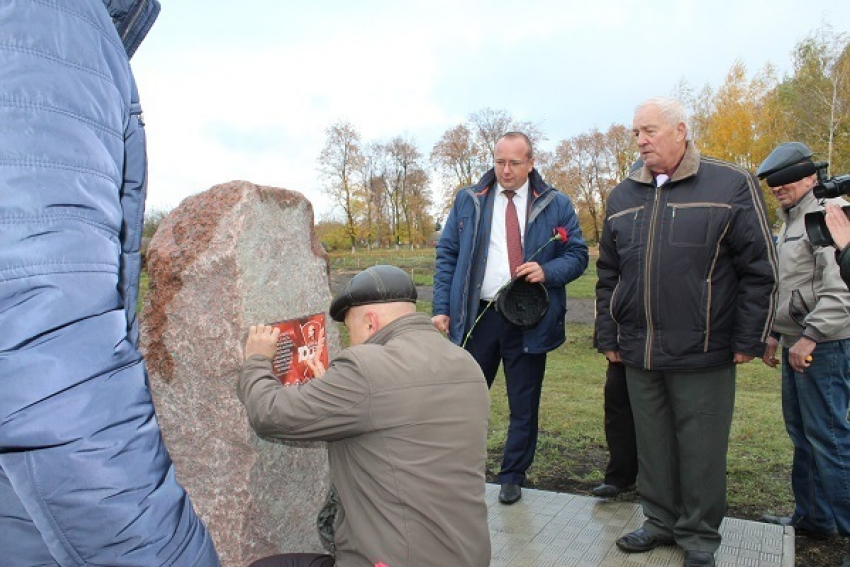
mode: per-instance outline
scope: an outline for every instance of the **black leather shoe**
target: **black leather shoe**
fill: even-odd
[[[635,484],[622,488],[616,485],[603,483],[591,490],[593,495],[602,498],[613,498],[624,492],[635,489]]]
[[[509,505],[514,503],[521,499],[521,489],[520,485],[514,484],[502,484],[499,496],[499,501],[503,504]]]
[[[686,551],[684,557],[684,567],[714,567],[715,565],[714,553],[703,551]]]
[[[803,535],[815,539],[828,539],[834,532],[828,532],[815,530],[802,526],[794,524],[791,517],[785,516],[777,516],[764,514],[760,518],[762,522],[787,527],[793,527],[796,534]]]
[[[629,553],[635,553],[646,552],[660,546],[673,545],[674,541],[670,538],[665,538],[653,535],[643,528],[639,529],[623,536],[616,540],[616,546],[623,551]]]

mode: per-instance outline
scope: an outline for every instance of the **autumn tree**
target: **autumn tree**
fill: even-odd
[[[357,238],[357,229],[356,218],[364,203],[356,180],[358,172],[362,166],[362,157],[360,145],[360,136],[351,124],[345,121],[340,121],[326,128],[326,142],[318,160],[320,173],[325,181],[324,189],[336,205],[342,209],[345,219],[345,225],[352,252],[354,252]]]
[[[750,81],[747,77],[746,69],[742,62],[738,61],[733,65],[724,82],[713,97],[710,116],[704,117],[700,129],[699,146],[701,151],[713,157],[734,163],[753,171],[764,157],[759,153],[761,133],[758,121],[761,116],[761,111],[770,90],[775,84],[772,68],[768,67]]]
[[[572,197],[580,217],[584,216],[583,233],[589,229],[588,235],[598,242],[601,231],[600,215],[601,205],[598,189],[603,182],[607,186],[608,181],[602,179],[605,175],[605,156],[603,136],[598,130],[594,129],[589,132],[564,140],[556,147],[553,164],[550,174],[550,179],[557,179],[559,186]]]
[[[461,124],[444,133],[432,149],[430,156],[431,165],[440,173],[443,180],[442,209],[441,214],[447,214],[455,194],[459,189],[474,184],[480,176],[487,168],[488,161],[480,145],[476,144],[472,131],[467,125]]]
[[[386,185],[384,177],[385,167],[385,158],[384,149],[381,144],[373,142],[368,144],[363,148],[359,174],[362,186],[361,193],[364,204],[364,209],[360,234],[366,243],[367,249],[371,249],[374,243],[382,243],[387,230],[386,213]]]
[[[604,134],[596,128],[560,142],[556,148],[547,175],[547,180],[570,196],[574,203],[583,232],[588,238],[598,242],[600,238],[606,202],[609,193],[614,186],[626,177],[637,157],[636,146],[630,131],[625,125],[614,124]]]
[[[628,176],[639,156],[635,137],[630,127],[620,124],[614,124],[604,133],[603,144],[606,154],[608,183],[599,188],[599,196],[603,212],[607,203],[608,194],[610,190]]]
[[[427,202],[413,197],[424,192],[428,182],[428,177],[421,163],[422,155],[413,142],[406,140],[401,137],[395,137],[383,147],[387,157],[387,167],[385,175],[386,183],[386,191],[391,214],[393,237],[397,246],[401,244],[403,235],[408,237],[411,247],[415,244],[413,240],[413,218],[421,212],[417,208]]]
[[[804,39],[794,50],[794,75],[780,85],[780,102],[790,116],[788,138],[806,142],[816,153],[831,163],[831,171],[843,173],[850,167],[850,45],[845,34],[836,34],[830,26],[825,26]]]
[[[547,139],[542,129],[533,122],[515,120],[506,110],[484,109],[471,113],[466,123],[458,125],[446,131],[434,146],[431,153],[431,163],[443,179],[444,185],[439,205],[441,214],[445,214],[451,207],[454,196],[460,188],[472,185],[491,167],[496,143],[504,134],[512,131],[521,132],[528,137],[535,149],[535,159],[536,165],[547,167],[549,154],[541,153],[538,146]]]
[[[486,108],[472,113],[469,117],[469,121],[470,127],[475,136],[476,142],[484,155],[486,161],[490,161],[495,152],[495,147],[496,143],[501,136],[507,132],[514,130],[515,122],[508,112],[504,110],[496,110],[489,108]]]
[[[407,230],[411,246],[420,246],[424,244],[434,228],[434,220],[429,211],[433,203],[430,194],[428,173],[422,168],[413,168],[408,177],[408,181],[406,205],[404,208]]]
[[[550,179],[551,172],[554,165],[555,156],[554,152],[548,151],[538,146],[534,146],[534,167],[538,172],[548,183],[553,184]]]
[[[697,92],[682,78],[673,89],[671,96],[682,103],[686,108],[689,118],[689,131],[691,139],[696,140],[702,139],[706,129],[706,125],[712,114],[713,110],[713,104],[714,90],[710,85],[706,84]]]
[[[526,135],[535,147],[548,138],[538,125],[529,121],[516,121],[506,110],[495,110],[488,107],[471,114],[468,121],[470,130],[474,133],[476,143],[484,154],[484,158],[489,164],[495,152],[495,146],[500,137],[510,131],[520,132]]]
[[[347,227],[341,222],[328,215],[324,215],[316,225],[316,234],[320,242],[327,251],[331,251],[344,248],[350,244]]]

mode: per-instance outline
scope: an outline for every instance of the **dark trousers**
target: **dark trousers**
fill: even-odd
[[[537,443],[539,406],[547,354],[528,354],[523,351],[523,331],[507,321],[491,306],[479,320],[468,340],[466,347],[481,367],[487,381],[488,387],[492,385],[501,362],[504,371],[510,412],[509,425],[499,480],[503,484],[523,484],[527,468],[532,464]],[[485,308],[487,302],[481,302],[480,310]]]
[[[308,553],[292,553],[290,554],[282,554],[264,558],[251,563],[248,567],[332,567],[336,564],[333,556]]]
[[[624,364],[615,364],[609,362],[606,374],[606,382],[604,388],[604,424],[606,440],[609,452],[609,459],[605,473],[605,483],[622,488],[632,486],[636,481],[638,470],[638,461],[634,422],[627,383]]]
[[[734,408],[736,367],[732,364],[722,368],[690,372],[676,371],[656,371],[626,367],[629,393],[634,415],[639,459],[639,479],[641,503],[646,520],[643,526],[649,533],[659,537],[672,538],[685,550],[715,552],[721,543],[719,528],[726,510],[727,466],[728,443]]]

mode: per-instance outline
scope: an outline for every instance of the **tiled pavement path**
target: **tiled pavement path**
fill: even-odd
[[[492,547],[491,567],[533,567],[578,566],[635,567],[640,566],[677,567],[682,565],[683,551],[675,546],[659,547],[647,553],[627,554],[620,551],[614,543],[618,537],[641,526],[643,517],[640,506],[630,503],[611,501],[590,497],[528,489],[524,489],[522,499],[514,505],[506,506],[498,503],[499,485],[487,484],[488,515]],[[751,521],[726,518],[721,526],[723,542],[715,556],[718,567],[746,566],[751,567],[790,567],[794,565],[794,529]]]

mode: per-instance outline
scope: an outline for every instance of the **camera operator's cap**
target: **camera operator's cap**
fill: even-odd
[[[404,270],[390,265],[376,265],[357,274],[348,282],[344,288],[333,300],[330,307],[330,315],[335,321],[343,322],[346,314],[349,309],[356,306],[381,303],[402,302],[408,302],[415,303],[417,299],[417,290],[411,278]]]
[[[816,168],[812,159],[813,153],[809,147],[800,142],[786,142],[776,147],[758,168],[757,175],[760,179],[765,179],[769,187],[776,187],[798,181],[815,173]]]

